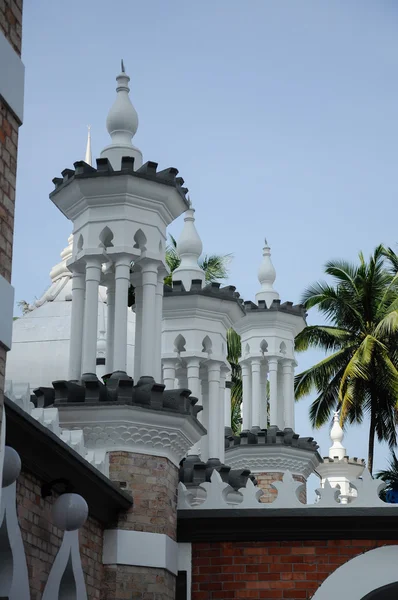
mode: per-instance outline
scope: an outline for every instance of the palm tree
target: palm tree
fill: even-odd
[[[387,484],[386,488],[380,493],[380,497],[385,501],[387,492],[398,492],[398,460],[394,452],[392,454],[388,465],[388,469],[380,471],[376,474],[376,478],[380,479]]]
[[[378,245],[368,263],[359,253],[359,266],[343,261],[330,261],[325,268],[325,272],[334,279],[334,286],[321,281],[309,287],[304,293],[302,300],[306,308],[316,307],[326,317],[327,325],[307,326],[296,338],[296,350],[300,352],[311,348],[319,348],[332,353],[315,365],[295,377],[295,394],[297,401],[316,389],[317,395],[310,408],[310,419],[313,427],[320,427],[328,421],[333,411],[340,410],[341,424],[362,423],[365,414],[371,416],[368,443],[368,469],[372,472],[375,439],[387,441],[391,449],[396,446],[396,410],[398,395],[398,277],[388,272],[383,262],[385,249]]]
[[[241,343],[240,336],[232,328],[227,331],[227,348],[228,354],[227,358],[231,368],[231,427],[235,435],[239,433],[241,426],[241,413],[240,411],[242,399],[242,380],[241,367],[239,363],[239,359],[241,355]]]

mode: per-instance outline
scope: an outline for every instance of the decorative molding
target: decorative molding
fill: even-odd
[[[135,566],[166,569],[176,576],[178,571],[178,544],[168,536],[164,534],[115,529],[104,530],[103,561],[104,565],[109,564],[116,565],[121,564]]]
[[[312,597],[313,600],[329,600],[336,597],[336,590],[344,590],[344,597],[354,600],[362,600],[371,592],[383,587],[397,582],[398,545],[390,545],[371,550],[350,560],[338,568],[325,580]]]
[[[14,300],[14,289],[8,281],[0,274],[0,296],[1,300],[0,323],[0,346],[3,346],[8,352],[11,348],[12,340],[13,310]],[[0,43],[0,71],[2,74],[0,80],[0,96],[1,94],[1,86],[3,82],[3,76],[1,56],[1,40]],[[0,31],[0,41],[2,37],[4,37]]]
[[[253,474],[257,475],[261,473],[276,472],[284,472],[289,471],[294,474],[302,476],[306,479],[312,474],[319,464],[318,454],[315,452],[281,444],[267,445],[259,445],[235,446],[227,450],[226,455],[227,462],[234,469],[249,469]]]
[[[22,124],[23,120],[24,106],[24,89],[25,67],[17,53],[6,38],[2,32],[0,32],[0,71],[1,75],[0,82],[0,95],[8,105],[15,115],[18,121]]]
[[[90,450],[107,452],[116,451],[123,451],[149,455],[166,457],[177,467],[190,448],[200,439],[205,430],[192,415],[172,412],[158,411],[132,405],[113,404],[97,405],[93,407],[76,404],[72,406],[68,405],[60,405],[59,410],[61,425],[71,429],[77,427],[83,430],[86,447]]]

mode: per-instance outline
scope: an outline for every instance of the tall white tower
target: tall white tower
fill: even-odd
[[[271,258],[270,248],[266,240],[263,252],[263,260],[257,273],[262,288],[256,295],[257,304],[245,302],[246,315],[235,325],[235,329],[241,336],[241,360],[243,387],[243,430],[249,430],[253,427],[267,428],[267,415],[269,412],[269,425],[277,425],[280,429],[289,428],[294,429],[294,369],[296,365],[294,351],[294,338],[306,325],[304,307],[287,302],[281,304],[278,293],[273,286],[276,274]]]
[[[167,269],[165,261],[166,227],[188,208],[183,180],[177,177],[178,170],[171,168],[158,172],[156,163],[148,162],[142,165],[142,154],[131,142],[138,128],[138,117],[129,97],[129,79],[122,63],[122,71],[117,77],[117,97],[107,117],[107,126],[112,142],[102,152],[96,169],[82,161],[75,163],[75,170],[65,169],[61,177],[54,180],[55,188],[50,197],[62,213],[73,222],[73,254],[67,265],[73,274],[72,295],[72,314],[69,379],[78,381],[83,374],[96,374],[98,314],[98,288],[101,283],[107,287],[107,323],[106,352],[107,372],[128,370],[137,381],[140,376],[152,376],[158,382],[161,377],[161,329],[163,282]],[[131,281],[135,287],[136,309],[136,348],[134,365],[127,365],[127,305],[128,291]]]

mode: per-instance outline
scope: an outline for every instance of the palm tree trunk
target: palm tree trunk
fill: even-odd
[[[367,466],[370,473],[372,475],[373,467],[374,451],[375,433],[376,419],[375,408],[372,402],[371,407],[371,411],[370,428],[369,432],[368,451],[368,462]]]

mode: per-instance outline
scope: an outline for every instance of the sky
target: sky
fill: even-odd
[[[253,299],[259,287],[257,275],[265,235],[270,244],[277,275],[275,286],[283,300],[298,302],[306,286],[323,278],[323,265],[334,257],[355,261],[360,250],[368,256],[379,242],[397,249],[398,73],[398,4],[392,0],[328,0],[199,0],[113,0],[68,0],[67,9],[53,0],[24,0],[23,60],[26,67],[24,123],[20,130],[13,271],[16,301],[38,298],[49,284],[49,271],[56,262],[73,227],[49,200],[53,178],[85,156],[87,125],[91,125],[93,156],[97,157],[110,140],[104,123],[115,96],[115,81],[122,57],[131,80],[131,98],[141,121],[134,142],[142,151],[145,159],[158,162],[160,168],[177,167],[184,178],[196,211],[196,224],[207,253],[233,253],[229,281],[245,300]],[[328,427],[312,432],[308,417],[309,399],[296,404],[296,432],[314,436],[326,456],[330,445]],[[367,424],[347,430],[345,441],[350,456],[367,457]],[[310,366],[322,356],[312,351],[298,356],[297,372]],[[376,453],[375,470],[384,466],[387,450],[381,446]],[[182,225],[182,216],[169,229],[177,238]],[[320,317],[311,311],[307,322],[315,324]]]

